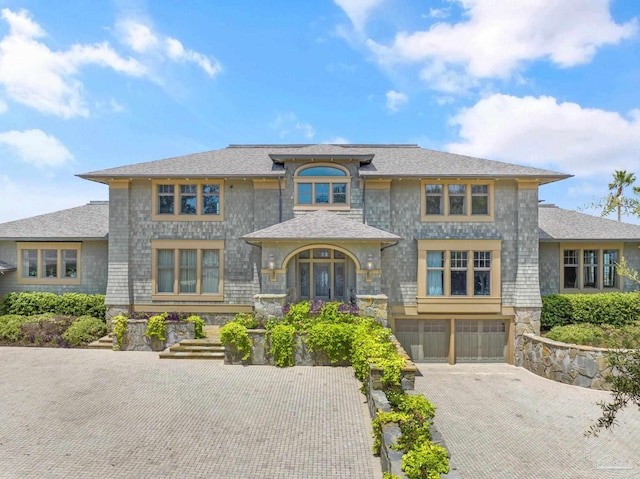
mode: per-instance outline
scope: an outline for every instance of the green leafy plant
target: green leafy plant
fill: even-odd
[[[407,415],[405,413],[394,411],[388,412],[379,412],[372,421],[372,428],[373,430],[372,435],[374,440],[373,451],[375,455],[379,455],[382,442],[382,435],[383,431],[382,429],[384,425],[392,423],[399,423],[407,419]]]
[[[609,324],[616,326],[622,326],[630,322],[640,319],[640,293],[636,292],[626,293],[615,293],[582,294],[567,294],[551,295],[543,297],[543,305],[541,313],[541,322],[542,328],[547,330],[557,326],[580,323],[589,323],[598,325]]]
[[[21,325],[28,321],[28,317],[19,315],[11,314],[13,315],[6,315],[0,316],[0,341],[9,342],[19,342],[22,338],[22,332]]]
[[[288,367],[294,365],[294,352],[293,354],[295,329],[294,326],[284,324],[278,324],[270,332],[270,353],[274,359],[275,366],[280,367]]]
[[[187,316],[186,321],[194,323],[195,337],[196,339],[203,338],[206,336],[204,332],[204,327],[205,323],[203,319],[199,316],[195,315],[192,315],[188,317]]]
[[[404,358],[400,356],[395,346],[390,340],[391,331],[383,327],[373,319],[368,318],[360,323],[354,328],[351,361],[357,378],[365,385],[368,381],[371,364],[375,365],[383,370],[382,383],[387,386],[400,385],[401,377],[401,371],[406,362]]]
[[[252,345],[245,326],[239,323],[232,321],[223,326],[220,330],[220,341],[226,346],[233,345],[242,355],[242,360],[245,361],[249,359],[251,354]]]
[[[165,341],[166,325],[166,321],[167,313],[161,313],[163,314],[151,316],[147,321],[147,329],[145,333],[147,337],[155,338],[160,341]]]
[[[254,329],[258,327],[258,322],[252,314],[248,313],[239,313],[235,316],[233,321],[240,324],[244,326],[248,329]]]
[[[107,328],[105,324],[102,320],[88,316],[81,316],[75,320],[63,334],[63,338],[69,342],[71,346],[76,347],[96,340],[103,336],[107,333]]]
[[[0,313],[5,314],[17,314],[27,316],[44,313],[53,313],[59,315],[64,315],[77,316],[88,315],[99,318],[104,318],[106,311],[104,300],[104,295],[93,295],[77,293],[66,293],[61,295],[45,292],[22,292],[20,293],[9,293],[3,297],[2,303],[0,303]]]
[[[401,479],[400,477],[394,474],[387,472],[383,472],[383,479]]]
[[[113,334],[115,335],[117,342],[117,346],[114,346],[114,350],[121,350],[123,345],[124,336],[128,328],[127,327],[128,320],[127,316],[123,315],[118,315],[111,319],[113,326]]]
[[[402,459],[402,469],[409,479],[439,479],[441,475],[449,472],[449,463],[447,457],[447,451],[443,447],[435,445],[428,441],[426,441],[415,448],[407,452]]]
[[[333,364],[339,361],[345,361],[349,359],[351,355],[353,336],[355,325],[346,323],[338,323],[318,322],[309,328],[306,341],[311,351],[323,351]]]

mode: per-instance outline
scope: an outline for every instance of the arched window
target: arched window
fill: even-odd
[[[295,183],[295,200],[296,206],[303,207],[316,207],[339,208],[349,206],[349,186],[351,178],[345,168],[335,166],[313,165],[314,166],[303,167],[297,171],[294,179]]]

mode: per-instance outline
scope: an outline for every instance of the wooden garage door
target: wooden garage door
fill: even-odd
[[[478,362],[495,361],[506,361],[506,347],[507,343],[506,326],[504,320],[455,320],[455,349],[456,361],[463,362],[480,361]]]
[[[449,320],[398,320],[396,323],[396,336],[404,348],[414,361],[419,362],[423,361],[436,362],[447,362],[449,353]]]

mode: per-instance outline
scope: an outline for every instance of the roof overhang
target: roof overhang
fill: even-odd
[[[358,162],[362,164],[370,164],[374,157],[374,154],[358,155],[347,155],[349,154],[340,155],[302,154],[268,154],[274,163],[279,164],[296,161],[305,161],[312,162],[316,161],[321,162],[333,162],[337,161],[344,162]]]

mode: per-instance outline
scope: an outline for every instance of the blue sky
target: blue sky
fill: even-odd
[[[208,1],[24,1],[0,0],[0,223],[108,198],[107,187],[74,177],[77,173],[249,143],[416,143],[424,147],[555,170],[575,175],[572,179],[541,188],[540,198],[566,208],[580,208],[607,194],[607,184],[615,168],[640,173],[640,3],[634,1],[580,0],[463,0],[419,1],[415,0]]]

